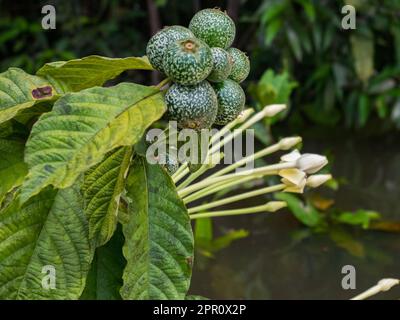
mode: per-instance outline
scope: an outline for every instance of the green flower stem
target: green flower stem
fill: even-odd
[[[245,122],[236,130],[234,130],[233,134],[232,132],[225,136],[222,141],[217,142],[216,144],[212,146],[209,152],[212,154],[213,153],[217,151],[223,146],[240,134],[245,130],[249,128],[256,123],[264,118],[268,116],[269,111],[267,107],[261,111],[255,114],[255,115]]]
[[[176,184],[190,172],[189,168],[187,163],[186,163],[181,166],[182,168],[181,172],[178,174],[172,176],[172,178],[175,184]]]
[[[238,178],[246,176],[252,176],[254,177],[259,176],[272,175],[277,174],[279,170],[293,168],[296,166],[296,162],[285,162],[266,166],[255,169],[246,170],[231,174],[229,174],[212,178],[206,178],[199,182],[185,188],[179,191],[179,196],[183,197],[198,190],[206,187],[215,183],[220,182],[234,178]]]
[[[221,211],[209,212],[194,214],[190,215],[190,219],[193,220],[193,219],[206,218],[218,217],[227,216],[247,214],[257,213],[262,212],[274,212],[279,209],[284,207],[287,205],[283,202],[278,202],[281,204],[277,205],[276,206],[277,201],[273,201],[267,203],[263,205],[251,207],[240,209],[227,210]]]
[[[212,159],[208,154],[205,162],[200,168],[200,169],[190,174],[188,178],[177,187],[178,191],[184,188],[204,173],[210,169],[216,166],[217,162],[218,164],[225,154],[221,153],[218,155],[218,159]]]
[[[209,176],[208,178],[212,178],[217,177],[232,171],[237,168],[243,166],[249,162],[281,150],[286,150],[292,147],[297,143],[301,142],[301,137],[293,137],[291,138],[285,138],[281,140],[277,143],[257,152],[242,159],[235,163],[230,165],[215,173]],[[290,143],[286,142],[290,141]]]
[[[224,127],[211,137],[209,145],[211,146],[211,145],[238,124],[243,123],[254,111],[255,110],[251,108],[247,108],[249,109],[244,110],[242,114],[237,118],[226,125]],[[186,170],[188,165],[187,163],[183,163],[179,168],[172,176],[173,181],[176,183],[182,179],[188,172],[189,174],[189,170]],[[208,170],[204,171],[203,172],[203,173],[207,171]],[[208,152],[209,152],[210,155],[210,149]]]
[[[183,199],[184,203],[187,204],[193,201],[197,200],[206,196],[217,192],[231,187],[237,185],[250,181],[260,178],[261,178],[261,176],[257,177],[251,176],[247,176],[249,177],[245,177],[237,179],[237,178],[226,181],[224,181],[220,183],[214,184],[210,186],[192,194],[188,196]]]
[[[241,115],[234,120],[230,122],[226,125],[214,135],[211,137],[209,145],[210,144],[211,145],[218,140],[233,128],[237,125],[242,123],[247,120],[248,117],[253,113],[254,113],[254,109],[250,108],[249,108],[245,110],[244,110]]]
[[[174,182],[175,182],[175,180],[187,167],[187,162],[183,163],[179,166],[179,167],[177,171],[171,176]]]
[[[279,150],[280,150],[279,143],[277,143],[262,150],[256,153],[246,157],[242,159],[237,162],[232,164],[213,174],[208,177],[208,178],[212,178],[220,176],[232,171],[235,169],[244,165],[251,161],[259,158],[273,153]]]
[[[190,214],[216,207],[234,202],[261,195],[282,190],[286,187],[285,184],[279,184],[277,185],[271,186],[256,190],[248,192],[234,196],[229,197],[216,201],[215,201],[202,205],[191,208],[188,209],[188,213]]]

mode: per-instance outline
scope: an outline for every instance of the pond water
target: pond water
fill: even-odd
[[[249,231],[249,237],[235,241],[228,247],[214,254],[213,258],[206,258],[197,254],[191,289],[191,294],[198,294],[213,299],[348,299],[374,285],[382,278],[389,277],[400,278],[400,233],[393,233],[346,227],[346,231],[354,244],[358,249],[358,254],[354,255],[333,241],[328,233],[313,233],[297,221],[289,211],[282,210],[274,214],[262,214],[213,219],[215,233],[223,234],[226,230],[243,228]],[[345,178],[346,182],[335,192],[326,189],[320,192],[330,195],[335,202],[334,206],[341,210],[365,209],[378,211],[384,220],[400,221],[400,137],[391,135],[384,138],[335,139],[313,140],[306,137],[303,152],[326,152],[329,145],[329,152],[335,156],[331,170],[336,178]],[[340,284],[344,275],[341,272],[343,265],[353,265],[356,270],[356,290],[344,290]],[[387,292],[378,294],[372,299],[400,299],[400,285]]]

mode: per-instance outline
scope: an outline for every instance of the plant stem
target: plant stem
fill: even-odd
[[[275,144],[268,147],[244,158],[235,163],[230,165],[208,177],[209,178],[220,176],[246,164],[251,161],[253,161],[264,156],[269,155],[280,150],[287,150],[292,147],[296,144],[301,141],[301,137],[291,137],[289,138],[284,138]]]
[[[163,87],[171,81],[169,80],[171,79],[167,78],[163,80],[158,84],[157,83],[156,88],[159,89],[163,88]]]
[[[394,286],[400,284],[400,280],[396,279],[386,278],[388,279],[383,279],[379,281],[376,285],[370,288],[364,292],[352,298],[351,300],[364,300],[380,292],[388,291],[389,290]]]
[[[211,137],[209,145],[210,144],[211,145],[228,132],[234,127],[238,124],[243,123],[253,112],[254,114],[254,109],[250,108],[245,110],[244,110],[242,114],[237,118],[226,125],[214,135]]]
[[[199,199],[211,194],[215,193],[224,189],[229,188],[236,185],[250,181],[261,177],[257,177],[249,176],[250,177],[245,177],[237,179],[233,179],[212,185],[188,196],[183,199],[184,203],[187,204],[191,202]]]
[[[195,172],[191,173],[185,181],[180,184],[177,188],[178,191],[181,190],[187,186],[196,179],[204,173],[215,166],[223,157],[223,153],[222,153],[218,155],[218,159],[213,159],[209,157],[209,155],[208,154],[205,162],[200,168],[200,169]]]
[[[174,181],[175,181],[175,178],[182,173],[187,166],[187,165],[186,161],[185,163],[182,163],[179,167],[177,171],[171,176]]]
[[[211,153],[213,153],[220,149],[221,146],[223,146],[240,134],[245,130],[249,128],[256,123],[269,115],[270,110],[266,106],[264,109],[257,113],[255,115],[245,122],[236,130],[235,129],[233,133],[229,133],[226,137],[224,137],[222,141],[217,142],[216,144],[211,147],[210,152]]]
[[[208,178],[212,178],[220,176],[246,164],[251,161],[259,158],[273,153],[281,149],[279,143],[276,144],[272,145],[256,153],[243,158],[237,162],[232,164],[213,174],[208,177]]]
[[[263,205],[245,208],[241,209],[225,210],[221,211],[209,212],[194,214],[190,215],[190,219],[208,218],[217,217],[237,215],[248,214],[263,212],[274,212],[277,210],[286,206],[285,202],[276,201],[272,201]]]
[[[172,177],[175,184],[177,184],[181,179],[187,175],[190,171],[188,167],[187,163],[186,163],[181,166],[182,168],[181,172],[178,174]]]
[[[208,209],[231,203],[260,195],[278,191],[282,190],[286,187],[285,184],[279,184],[277,185],[271,186],[256,190],[237,195],[235,196],[229,197],[216,201],[202,205],[191,208],[188,209],[189,214],[194,213]]]
[[[183,197],[193,192],[208,186],[215,183],[220,182],[234,178],[239,178],[245,176],[253,176],[251,177],[259,176],[261,177],[267,175],[272,175],[277,174],[279,170],[291,168],[294,168],[296,164],[295,162],[285,162],[262,167],[256,169],[252,169],[243,171],[237,173],[229,174],[212,178],[207,178],[199,182],[180,190],[179,195]]]

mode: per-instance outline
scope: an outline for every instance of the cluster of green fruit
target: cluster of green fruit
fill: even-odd
[[[147,47],[147,57],[154,68],[163,73],[174,83],[167,91],[165,98],[168,109],[167,113],[169,120],[175,120],[180,128],[189,128],[198,130],[211,127],[213,124],[224,125],[236,118],[243,109],[245,102],[245,93],[239,84],[248,76],[250,69],[250,63],[247,55],[238,49],[230,47],[234,40],[236,31],[234,22],[226,13],[218,9],[206,9],[196,13],[190,22],[188,29],[182,26],[174,26],[166,27],[154,35],[149,41]]]

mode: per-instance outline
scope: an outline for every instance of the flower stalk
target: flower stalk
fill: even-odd
[[[279,191],[283,190],[286,186],[285,184],[280,184],[272,186],[271,186],[260,189],[253,191],[248,192],[234,196],[229,197],[202,205],[198,206],[188,209],[189,214],[190,214],[216,207],[228,204],[235,202],[253,197],[254,197],[265,194]]]
[[[282,201],[272,201],[263,205],[251,207],[240,209],[228,210],[209,212],[194,214],[190,215],[190,219],[208,218],[228,216],[248,214],[264,212],[275,212],[278,210],[287,206],[286,202]]]

